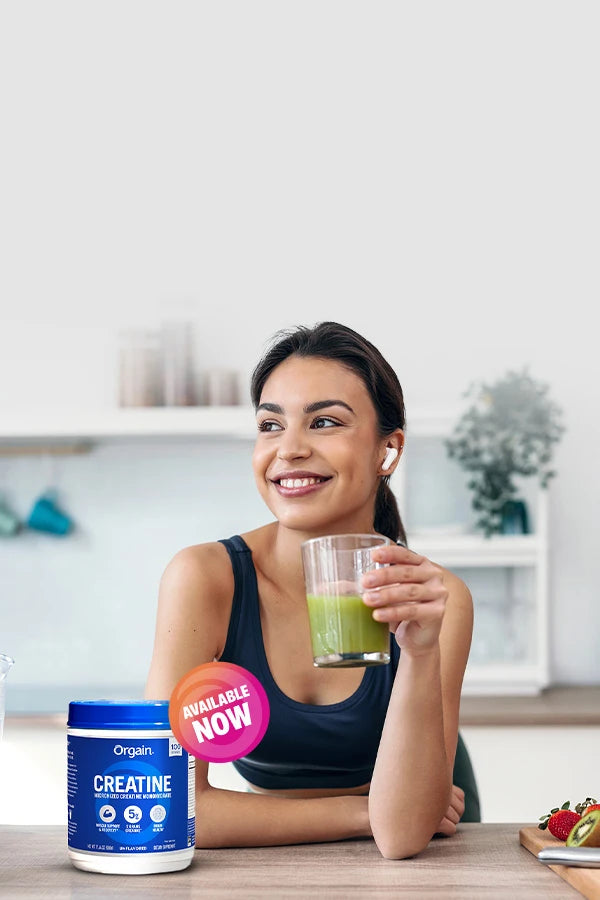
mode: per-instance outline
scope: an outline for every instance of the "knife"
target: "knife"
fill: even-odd
[[[557,865],[574,866],[592,868],[600,868],[600,847],[578,847],[552,846],[543,849],[538,852],[537,857],[539,861],[547,865]]]

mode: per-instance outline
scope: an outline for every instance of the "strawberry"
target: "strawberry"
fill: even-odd
[[[575,810],[582,815],[585,815],[594,810],[600,809],[600,805],[594,798],[588,797],[584,801],[580,803],[575,806]]]
[[[547,827],[551,834],[560,840],[565,841],[573,827],[581,818],[580,813],[570,809],[570,801],[566,801],[560,808],[553,808],[550,813],[540,818],[538,829],[545,830]]]

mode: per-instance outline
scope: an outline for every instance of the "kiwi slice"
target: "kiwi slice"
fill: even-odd
[[[600,809],[591,812],[581,818],[573,827],[566,840],[566,846],[583,847],[600,847]]]

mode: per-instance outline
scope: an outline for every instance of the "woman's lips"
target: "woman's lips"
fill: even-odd
[[[325,486],[331,479],[302,478],[300,479],[282,479],[283,483],[276,481],[272,482],[275,488],[280,495],[284,497],[301,497],[316,492]]]

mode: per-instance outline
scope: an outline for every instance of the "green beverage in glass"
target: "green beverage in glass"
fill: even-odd
[[[362,577],[366,572],[382,566],[371,559],[372,549],[392,543],[388,537],[370,534],[325,535],[303,543],[302,552],[314,665],[320,667],[345,667],[387,664],[390,659],[389,645],[390,635],[388,622],[376,622],[372,616],[372,608],[365,605],[362,599]]]

